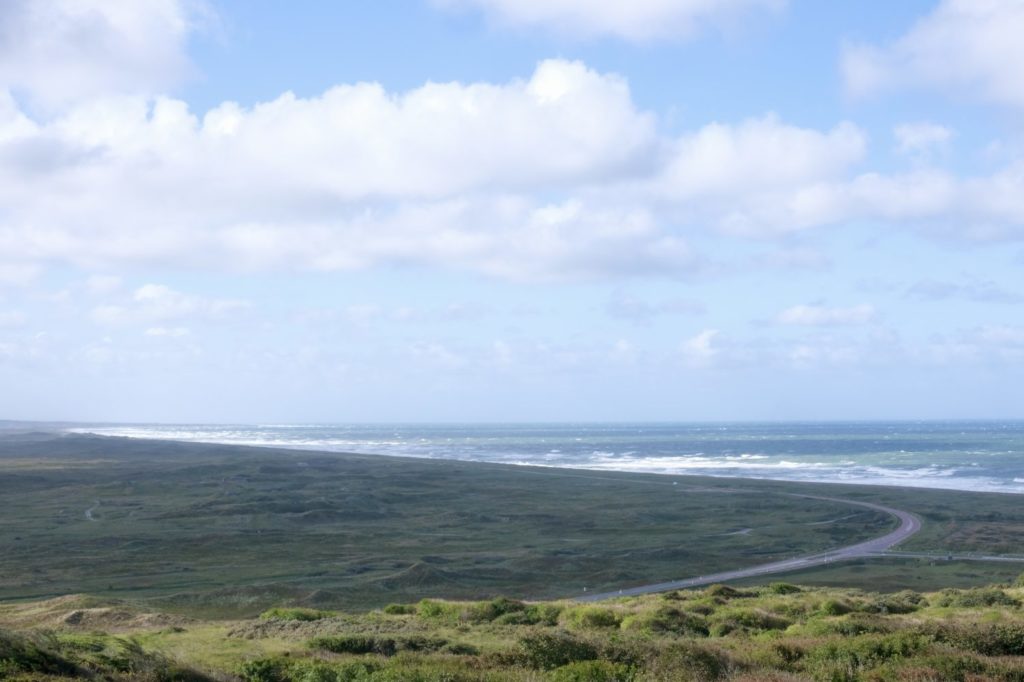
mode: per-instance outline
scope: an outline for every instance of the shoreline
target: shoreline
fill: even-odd
[[[582,464],[556,464],[526,460],[510,461],[497,461],[481,458],[434,456],[406,452],[362,451],[325,448],[323,444],[262,443],[257,441],[235,441],[223,439],[177,438],[155,436],[147,434],[110,434],[84,427],[56,427],[58,433],[146,441],[212,445],[342,455],[355,455],[367,457],[384,457],[503,465],[510,466],[582,471],[599,473],[668,476],[688,476],[787,483],[823,484],[849,486],[860,486],[1006,495],[1024,495],[1024,483],[1019,483],[1019,489],[1002,489],[998,484],[969,486],[955,485],[956,477],[948,477],[952,485],[917,484],[911,479],[878,477],[847,480],[824,476],[789,477],[751,473],[733,474],[721,472],[730,469],[756,469],[756,466],[692,467],[674,470],[669,467],[616,467]],[[786,469],[798,471],[812,469],[795,463]],[[273,428],[307,428],[308,425],[283,426],[274,424]],[[1000,419],[988,422],[977,420],[973,423],[1002,423]],[[239,425],[248,428],[260,428],[252,425]],[[958,480],[979,480],[962,477]],[[896,424],[901,422],[885,422],[885,424]]]

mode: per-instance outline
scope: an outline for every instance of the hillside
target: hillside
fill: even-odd
[[[1005,585],[928,593],[904,592],[885,594],[775,583],[750,589],[722,586],[586,605],[563,601],[526,603],[502,598],[480,602],[423,601],[360,613],[343,613],[279,607],[250,620],[210,621],[150,612],[131,602],[78,597],[0,606],[0,677],[20,681],[88,678],[118,680],[247,680],[255,682],[412,681],[605,681],[732,680],[737,681],[836,680],[1024,680],[1024,587]]]

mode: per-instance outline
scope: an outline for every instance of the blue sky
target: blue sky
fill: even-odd
[[[1018,0],[951,0],[851,5],[790,0],[401,0],[373,3],[165,0],[17,0],[0,9],[0,416],[17,419],[251,422],[1024,418],[1024,71],[1024,4]]]

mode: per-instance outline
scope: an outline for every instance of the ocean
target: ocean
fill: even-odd
[[[427,424],[299,425],[295,424],[227,425],[107,424],[80,426],[70,431],[115,436],[459,460],[614,471],[700,475],[1024,493],[1024,421],[931,421],[925,422],[748,423],[496,424]]]

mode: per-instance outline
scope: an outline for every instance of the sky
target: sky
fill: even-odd
[[[267,0],[8,0],[0,4],[0,418],[124,422],[395,422],[644,421],[1024,418],[1024,25],[1024,0],[960,0],[842,3],[799,0],[402,0],[280,3]]]

